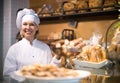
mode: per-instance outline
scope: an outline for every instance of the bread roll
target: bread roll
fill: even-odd
[[[88,1],[89,0],[79,0],[77,4],[77,8],[79,11],[80,13],[89,11],[87,9],[85,10],[80,10],[78,9],[88,8],[89,8]]]
[[[98,7],[102,7],[103,5],[104,0],[89,0],[89,8]],[[92,12],[97,11],[101,11],[103,9],[101,8],[97,8],[95,9],[91,9],[91,11],[94,11]]]
[[[72,10],[76,9],[75,8],[75,5],[73,3],[67,2],[68,3],[64,3],[63,8],[65,12],[65,14],[72,14],[76,12]]]

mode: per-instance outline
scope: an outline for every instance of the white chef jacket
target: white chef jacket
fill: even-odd
[[[30,43],[27,39],[23,38],[22,40],[16,43],[9,48],[7,55],[4,62],[4,66],[3,75],[8,75],[13,72],[20,69],[21,68],[26,65],[39,64],[53,64],[58,65],[60,62],[60,60],[58,60],[54,57],[52,57],[51,52],[51,51],[48,45],[38,40],[37,39],[33,40],[32,45]]]

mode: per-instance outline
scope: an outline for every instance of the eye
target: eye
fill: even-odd
[[[27,25],[27,23],[23,23],[23,25]]]
[[[30,23],[30,26],[35,26],[35,24],[34,23]]]

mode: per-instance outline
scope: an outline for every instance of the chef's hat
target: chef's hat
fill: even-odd
[[[40,22],[40,20],[38,16],[35,12],[36,11],[31,10],[33,9],[28,9],[26,8],[22,10],[17,13],[16,24],[18,29],[22,29],[21,28],[22,23],[28,20],[35,22],[38,26]]]

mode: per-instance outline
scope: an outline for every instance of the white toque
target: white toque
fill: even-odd
[[[34,10],[25,8],[24,9],[20,11],[17,13],[16,24],[18,29],[22,29],[21,28],[22,23],[29,20],[35,22],[38,26],[40,22],[40,20],[38,16],[35,12]]]

